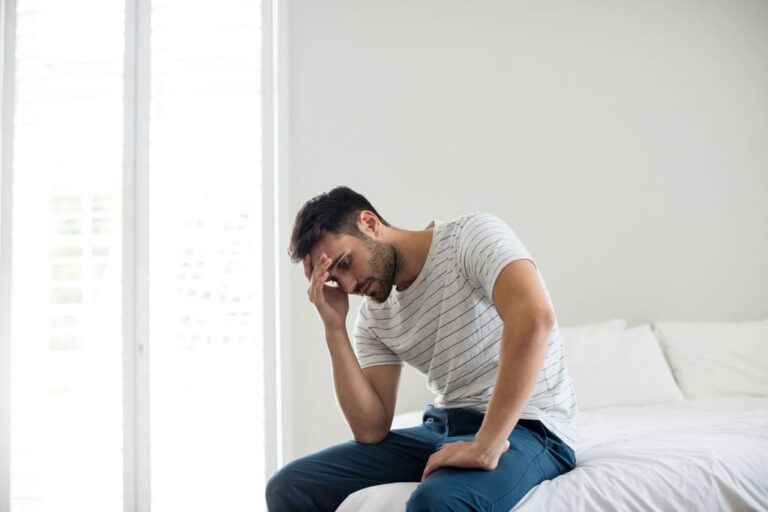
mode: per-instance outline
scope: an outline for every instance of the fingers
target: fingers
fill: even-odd
[[[446,443],[440,446],[437,451],[431,454],[425,467],[422,477],[422,481],[426,479],[430,474],[444,466],[445,466],[445,458],[451,454],[449,452],[459,446],[461,442]]]
[[[439,460],[438,451],[430,456],[423,472],[422,476],[421,481],[423,481],[433,472],[440,467]]]
[[[325,287],[325,282],[328,276],[328,272],[323,272],[322,274],[315,276],[313,283],[313,292],[314,298],[313,303],[319,298],[324,299],[323,291],[324,285]]]
[[[314,279],[318,279],[320,275],[325,274],[331,263],[333,261],[324,254],[321,254],[319,263],[315,267],[312,272],[312,276]]]
[[[329,272],[327,270],[331,263],[331,259],[324,254],[322,254],[319,262],[311,272],[309,277],[310,281],[308,291],[308,295],[311,302],[314,303],[318,300],[324,299],[323,290],[325,283],[329,276]],[[305,271],[309,269],[309,264],[307,258],[305,258]]]
[[[331,259],[324,254],[322,254],[320,258],[320,262],[316,265],[312,273],[312,279],[311,285],[316,287],[318,279],[323,285],[328,277],[328,273],[327,271],[331,263]]]
[[[324,261],[327,261],[329,265],[331,261],[323,252],[320,258],[320,262],[317,266],[313,267],[311,263],[311,254],[306,254],[302,261],[304,270],[304,274],[308,279],[312,279],[315,274],[321,267]]]

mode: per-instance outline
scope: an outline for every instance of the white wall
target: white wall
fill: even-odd
[[[511,225],[538,260],[562,325],[625,317],[633,324],[655,320],[742,320],[768,317],[768,4],[765,0],[561,1],[537,2],[434,0],[291,0],[289,4],[289,207],[291,217],[308,198],[343,183],[366,195],[387,220],[402,228],[421,229],[433,218],[444,219],[482,209],[499,215]],[[286,460],[350,438],[333,396],[329,361],[318,319],[305,297],[306,282],[299,267],[290,269],[288,322],[291,326],[287,380],[294,401],[285,404],[290,424],[286,426]],[[410,371],[400,395],[399,410],[420,408],[430,399],[421,377]]]

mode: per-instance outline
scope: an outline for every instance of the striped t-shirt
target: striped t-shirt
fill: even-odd
[[[434,406],[447,408],[462,407],[485,413],[496,382],[503,324],[492,302],[493,286],[500,272],[509,262],[520,259],[534,260],[515,234],[503,221],[488,213],[473,213],[445,222],[436,222],[427,258],[421,271],[413,283],[403,291],[393,290],[386,302],[380,304],[366,297],[360,306],[354,331],[354,349],[361,368],[385,364],[401,364],[405,361],[427,376],[427,387],[435,394]],[[566,365],[558,326],[556,321],[549,337],[547,353],[533,392],[521,418],[538,420],[574,449],[577,438],[574,420],[577,409],[577,399]],[[551,306],[551,299],[537,265],[538,274]]]

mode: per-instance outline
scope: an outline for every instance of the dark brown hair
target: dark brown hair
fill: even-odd
[[[374,213],[385,226],[390,226],[381,216],[364,196],[345,186],[338,186],[329,192],[321,194],[307,201],[298,212],[294,224],[290,242],[289,253],[291,260],[295,263],[301,261],[326,234],[346,234],[362,238],[363,234],[357,226],[357,214],[362,211],[368,210]]]

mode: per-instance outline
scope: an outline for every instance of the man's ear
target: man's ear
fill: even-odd
[[[381,223],[377,216],[372,212],[368,210],[363,210],[358,215],[358,228],[364,233],[373,236],[379,236],[381,228]]]

